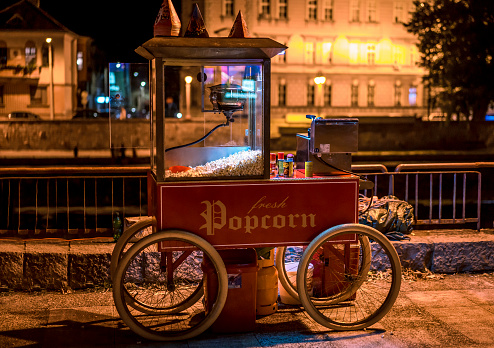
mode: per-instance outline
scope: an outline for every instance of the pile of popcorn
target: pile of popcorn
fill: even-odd
[[[244,176],[263,175],[263,163],[262,152],[258,150],[248,150],[246,151],[242,151],[220,159],[212,161],[200,166],[194,167],[186,171],[176,173],[172,173],[169,169],[165,171],[165,177],[174,177],[178,178],[187,177],[197,177],[220,176]]]

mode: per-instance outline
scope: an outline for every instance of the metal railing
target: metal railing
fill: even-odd
[[[147,216],[147,201],[146,168],[138,167],[67,167],[63,168],[5,168],[0,171],[0,237],[12,236],[24,238],[81,238],[111,235],[113,218],[118,210],[123,220],[127,216]]]
[[[67,167],[63,168],[0,168],[0,237],[43,238],[57,237],[66,238],[81,238],[111,235],[113,218],[118,210],[122,217],[147,216],[147,175],[148,167]],[[435,225],[476,223],[477,229],[480,229],[481,197],[481,172],[464,170],[473,167],[494,167],[494,162],[477,162],[472,164],[444,164],[440,163],[399,165],[394,172],[389,172],[383,164],[363,165],[353,165],[351,170],[365,174],[375,185],[372,195],[376,196],[393,195],[414,205],[415,225]],[[364,194],[369,195],[368,189]]]
[[[389,172],[382,167],[380,173],[371,172],[363,173],[372,179],[375,185],[373,195],[379,197],[379,195],[392,195],[411,204],[414,208],[415,220],[415,225],[452,225],[474,223],[479,231],[481,220],[481,191],[482,181],[481,172],[475,171],[457,170],[475,167],[493,167],[494,163],[486,162],[478,162],[474,163],[434,163],[412,164],[402,164],[396,167],[395,172]],[[366,171],[366,167],[352,166],[354,171]],[[363,193],[368,196],[368,191]]]

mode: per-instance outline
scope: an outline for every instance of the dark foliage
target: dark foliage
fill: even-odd
[[[472,114],[474,120],[483,120],[489,105],[494,99],[494,67],[493,63],[494,51],[494,1],[478,0],[431,0],[427,1],[414,1],[415,9],[412,13],[411,20],[405,25],[408,31],[419,37],[418,49],[421,54],[421,60],[419,65],[426,69],[425,84],[431,88],[431,95],[438,104],[434,105],[440,107],[448,114],[459,113],[466,115]]]

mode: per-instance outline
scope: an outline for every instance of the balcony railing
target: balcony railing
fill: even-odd
[[[29,65],[19,65],[5,64],[0,66],[0,78],[26,78],[39,79],[42,67],[33,66]]]

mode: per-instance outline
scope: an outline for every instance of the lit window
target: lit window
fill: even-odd
[[[368,0],[367,3],[367,16],[368,22],[377,22],[377,8],[376,1],[374,0]]]
[[[331,106],[332,100],[332,86],[330,82],[328,81],[327,81],[325,86],[324,101],[324,105],[327,106]]]
[[[286,63],[286,51],[285,51],[281,53],[280,53],[273,58],[273,62],[278,63]]]
[[[394,96],[395,106],[401,106],[401,102],[402,88],[401,83],[400,81],[396,81],[395,86],[395,94]]]
[[[266,18],[270,16],[270,0],[261,0],[260,5],[260,16]]]
[[[358,84],[358,80],[354,80],[351,87],[351,106],[358,106],[358,92],[359,88]]]
[[[26,66],[32,65],[36,65],[36,60],[37,54],[36,48],[34,42],[30,41],[29,40],[26,44],[25,49],[25,62]]]
[[[83,52],[79,51],[78,53],[77,51],[77,70],[80,71],[83,69],[84,62],[83,57]]]
[[[349,53],[350,63],[351,63],[355,64],[359,62],[358,55],[359,54],[358,43],[350,43],[349,47],[350,51]]]
[[[49,63],[49,49],[48,44],[44,43],[42,47],[42,66],[44,67],[48,67]],[[53,46],[52,49],[53,51]]]
[[[308,87],[307,100],[307,105],[310,106],[314,106],[315,104],[315,86],[311,84],[310,84],[306,87]]]
[[[305,44],[305,63],[308,64],[313,64],[314,62],[314,43],[310,42],[306,43]]]
[[[5,42],[4,41],[0,41],[0,66],[8,64],[7,63],[7,46]]]
[[[375,54],[376,56],[375,45],[373,44],[368,44],[367,47],[367,61],[369,65],[374,65],[375,63]]]
[[[317,19],[317,0],[308,0],[307,3],[307,18],[310,19],[314,20]]]
[[[393,61],[395,65],[403,65],[404,63],[404,56],[405,58],[404,51],[404,47],[395,45],[394,47],[393,45]]]
[[[31,85],[30,88],[30,101],[31,105],[46,105],[47,103],[47,88],[48,87],[44,86]]]
[[[409,89],[408,98],[410,107],[411,106],[416,106],[417,100],[417,87],[412,85]]]
[[[278,5],[278,17],[281,19],[286,19],[288,10],[287,7],[287,0],[279,0]]]
[[[281,106],[286,106],[286,81],[283,79],[281,79],[278,88],[278,105]]]
[[[233,16],[234,14],[234,0],[223,0],[223,12],[224,16]]]
[[[373,80],[371,80],[368,85],[367,102],[368,106],[371,107],[375,106],[374,102],[375,96],[375,84]]]
[[[351,0],[350,5],[350,21],[353,22],[359,22],[360,20],[360,0]]]
[[[394,19],[394,23],[402,23],[404,18],[403,18],[405,13],[404,8],[405,6],[403,1],[395,1],[394,4],[393,15]]]
[[[414,45],[412,45],[410,51],[410,65],[413,66],[416,64],[418,55],[418,51],[416,46]]]
[[[327,21],[332,21],[333,19],[333,0],[324,0],[323,4],[323,8],[324,20]]]
[[[324,42],[322,46],[322,50],[323,58],[322,60],[324,64],[330,64],[332,61],[332,53],[331,48],[332,44],[328,42]]]

